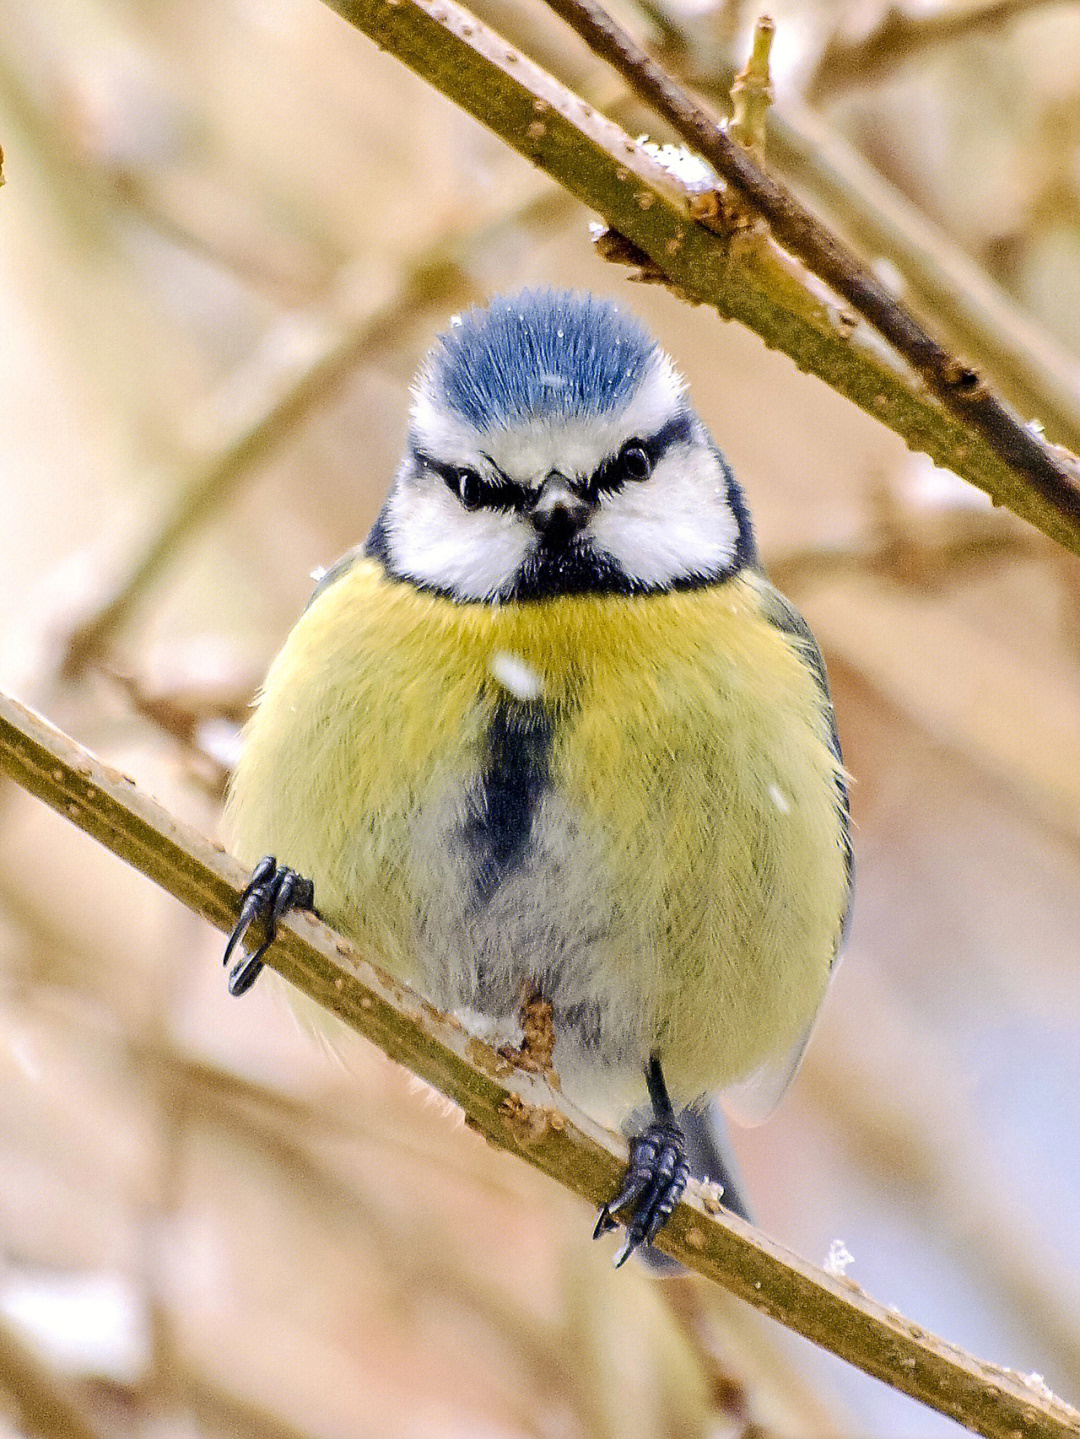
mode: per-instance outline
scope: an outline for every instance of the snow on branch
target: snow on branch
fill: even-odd
[[[451,0],[325,0],[332,8],[550,175],[602,217],[640,256],[650,278],[661,278],[686,300],[713,305],[726,318],[735,318],[901,435],[909,445],[976,485],[1075,553],[1080,553],[1080,486],[1071,459],[1010,413],[978,374],[937,345],[853,257],[764,172],[656,65],[663,82],[648,94],[655,109],[663,94],[680,97],[680,119],[669,105],[661,113],[685,135],[691,131],[704,158],[726,167],[730,188],[690,182],[596,110]],[[848,295],[844,301],[793,258],[755,216],[765,212],[775,234]],[[853,312],[852,306],[873,315],[895,343],[907,336],[910,364]],[[597,15],[598,7],[559,0],[559,12]],[[641,68],[622,62],[619,71],[641,94]],[[619,45],[597,51],[614,61]]]

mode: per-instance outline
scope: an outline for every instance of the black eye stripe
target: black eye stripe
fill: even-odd
[[[681,411],[651,436],[635,437],[601,464],[587,480],[575,483],[574,488],[591,499],[618,492],[629,482],[646,479],[670,448],[689,441],[693,435],[693,420],[689,413]],[[437,459],[425,451],[414,448],[412,453],[415,464],[438,475],[467,509],[490,509],[526,513],[536,500],[535,492],[514,482],[496,470],[497,479],[487,479],[474,466],[457,466]],[[634,466],[622,467],[619,462],[623,451],[631,447],[641,450],[647,463],[639,474],[633,473]],[[470,477],[463,485],[463,478],[466,474]]]
[[[690,414],[681,411],[652,436],[644,440],[643,444],[654,467],[667,450],[677,444],[689,442],[693,436],[693,424]]]
[[[648,463],[646,474],[628,473],[620,461],[627,446],[605,460],[590,477],[587,490],[593,495],[619,492],[629,480],[644,479],[654,469],[668,449],[691,440],[693,433],[693,423],[689,413],[681,412],[670,420],[659,430],[649,437],[636,437],[627,444],[643,451]]]
[[[530,499],[528,490],[501,475],[494,481],[486,479],[475,467],[453,465],[439,460],[424,451],[413,449],[413,457],[418,466],[428,469],[442,478],[448,487],[467,509],[525,510]]]

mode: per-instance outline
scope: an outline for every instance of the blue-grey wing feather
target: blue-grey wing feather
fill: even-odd
[[[836,779],[837,805],[841,826],[841,835],[846,867],[846,889],[844,906],[836,940],[836,953],[840,950],[847,932],[851,911],[854,875],[854,859],[851,839],[849,794],[843,767],[843,759],[824,659],[809,626],[794,606],[763,577],[758,575],[757,582],[762,599],[762,611],[767,620],[789,637],[798,652],[810,668],[822,698],[824,714],[828,724],[830,747],[841,768]]]
[[[340,558],[321,574],[305,608],[309,608],[323,592],[339,579],[343,577],[363,556],[365,549],[364,544],[353,548]]]

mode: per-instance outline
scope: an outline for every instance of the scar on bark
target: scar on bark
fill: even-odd
[[[518,1068],[527,1072],[542,1074],[553,1089],[558,1090],[560,1086],[558,1076],[552,1064],[556,1037],[554,1028],[552,1003],[535,990],[525,998],[519,1013],[523,1034],[520,1046],[503,1045],[498,1052]]]

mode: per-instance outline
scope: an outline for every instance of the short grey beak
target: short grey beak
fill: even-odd
[[[573,489],[565,477],[554,471],[543,481],[535,504],[529,512],[530,520],[546,542],[557,545],[566,544],[586,525],[592,513],[593,506]]]

